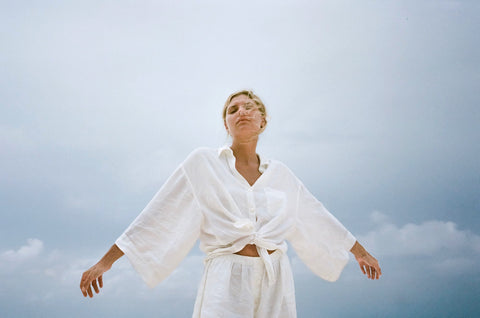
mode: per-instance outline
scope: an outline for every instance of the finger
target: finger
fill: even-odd
[[[99,284],[100,288],[103,288],[103,275],[100,275],[98,279]]]
[[[366,274],[369,279],[370,277],[370,267],[366,265],[364,266],[365,270],[365,276]]]
[[[85,288],[86,287],[81,287],[81,290],[84,297],[87,297],[87,292]]]
[[[381,275],[381,271],[379,266],[378,263],[375,263],[372,267],[373,271],[374,269],[375,275],[374,279],[379,279],[380,275]]]
[[[360,268],[363,274],[366,274],[366,272],[363,265],[360,265]]]
[[[84,288],[85,274],[85,272],[82,276],[80,283],[80,288],[82,291],[83,293]]]
[[[97,281],[95,280],[93,280],[92,285],[94,290],[97,294],[99,293],[99,289],[97,283]]]
[[[91,298],[93,297],[93,293],[91,287],[91,285],[89,285],[87,290],[88,294]]]
[[[80,284],[80,288],[82,292],[82,293],[85,297],[87,296],[86,281],[86,275],[85,272],[82,276],[82,278]]]

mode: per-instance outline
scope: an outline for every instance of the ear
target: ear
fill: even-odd
[[[267,126],[267,121],[266,121],[265,117],[262,118],[261,127],[262,129],[265,128],[266,124]]]
[[[224,121],[224,125],[227,132],[229,135],[229,130],[225,119]]]

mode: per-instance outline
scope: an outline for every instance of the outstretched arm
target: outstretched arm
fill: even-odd
[[[102,288],[103,286],[103,274],[110,269],[114,262],[124,255],[124,254],[115,243],[106,254],[102,258],[99,262],[94,265],[89,269],[83,273],[82,278],[80,284],[80,288],[84,296],[87,297],[87,295],[93,298],[92,286],[97,295],[99,292],[99,287]]]
[[[350,250],[354,255],[363,273],[367,275],[367,277],[373,280],[375,279],[379,279],[382,273],[378,262],[373,256],[369,254],[361,244],[356,241],[354,245]]]

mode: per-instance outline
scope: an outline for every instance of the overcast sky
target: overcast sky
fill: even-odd
[[[307,186],[380,261],[384,275],[374,283],[363,276],[352,259],[338,282],[328,283],[315,276],[289,251],[295,276],[299,317],[471,317],[480,315],[480,142],[480,4],[476,1],[239,1],[0,1],[0,264],[0,317],[190,317],[202,269],[203,255],[196,246],[178,269],[155,289],[148,289],[124,257],[105,276],[105,286],[100,296],[85,300],[78,289],[81,273],[96,262],[142,209],[174,169],[192,150],[200,146],[217,147],[229,142],[220,115],[223,104],[230,92],[245,88],[253,89],[265,102],[271,119],[258,147],[259,154],[285,162]]]

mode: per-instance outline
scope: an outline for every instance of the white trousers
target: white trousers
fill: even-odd
[[[233,254],[218,256],[206,262],[202,280],[199,287],[192,318],[296,318],[296,310],[294,286],[291,268],[287,255],[278,250],[270,255],[273,263],[275,281],[270,285],[263,260],[259,257],[250,257]]]

